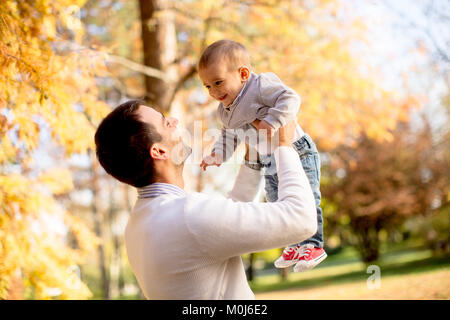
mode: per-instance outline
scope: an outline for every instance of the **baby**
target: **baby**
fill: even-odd
[[[208,166],[214,165],[219,166],[230,158],[239,144],[243,140],[242,133],[254,132],[256,136],[257,130],[264,132],[266,141],[260,139],[247,142],[250,146],[257,150],[259,156],[256,163],[251,163],[246,160],[246,165],[255,169],[264,168],[266,198],[270,203],[278,200],[278,179],[276,171],[275,158],[269,147],[271,138],[278,129],[296,118],[300,105],[300,98],[293,90],[283,84],[279,78],[273,73],[256,74],[251,71],[249,55],[245,47],[240,43],[230,40],[220,40],[207,47],[201,56],[198,67],[200,77],[204,85],[208,90],[211,97],[220,102],[218,108],[218,114],[223,124],[222,133],[216,142],[210,155],[204,158],[200,166],[205,170]],[[321,195],[319,188],[320,184],[320,165],[319,154],[313,141],[297,124],[293,147],[298,152],[302,165],[311,185],[316,202],[318,225],[317,233],[312,237],[300,243],[291,245],[285,248],[281,256],[274,263],[277,268],[284,268],[294,265],[294,272],[306,271],[313,268],[328,256],[323,249],[323,224],[322,211],[320,207]]]

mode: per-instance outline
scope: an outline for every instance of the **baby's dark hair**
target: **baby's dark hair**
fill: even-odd
[[[214,63],[217,63],[220,59],[224,59],[227,63],[228,68],[235,69],[233,68],[238,68],[244,65],[250,67],[250,60],[248,52],[245,46],[238,42],[232,40],[225,39],[214,42],[205,49],[200,58],[198,66],[199,69],[207,68],[209,66]]]

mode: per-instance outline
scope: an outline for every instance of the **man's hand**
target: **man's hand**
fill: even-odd
[[[252,124],[257,130],[266,130],[267,132],[267,136],[270,137],[274,134],[275,130],[274,129],[268,122],[264,120],[259,120],[257,119],[253,121]]]
[[[211,155],[204,157],[200,166],[205,172],[206,168],[206,167],[210,166],[215,165],[219,167],[222,163],[223,161],[222,157],[213,153]]]
[[[272,137],[274,135],[275,131],[275,130],[268,122],[264,120],[259,120],[257,119],[253,121],[252,124],[258,131],[258,133],[261,133],[259,130],[262,130],[262,133],[264,136],[270,146]]]

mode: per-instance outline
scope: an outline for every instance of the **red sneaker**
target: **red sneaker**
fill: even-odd
[[[323,248],[314,247],[312,244],[307,244],[300,247],[298,251],[301,252],[301,256],[298,261],[294,268],[294,272],[303,272],[309,270],[313,268],[325,259],[327,255]]]
[[[299,251],[300,247],[301,246],[296,245],[292,246],[289,246],[284,249],[282,254],[274,263],[275,267],[280,268],[285,268],[290,266],[293,265],[298,262],[302,255],[303,254]]]

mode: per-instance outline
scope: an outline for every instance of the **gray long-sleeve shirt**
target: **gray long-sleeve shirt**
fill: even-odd
[[[263,73],[259,75],[252,73],[250,77],[236,99],[230,106],[226,107],[220,103],[217,111],[223,127],[218,139],[215,143],[212,152],[221,156],[224,161],[228,160],[234,152],[240,142],[244,140],[262,154],[266,154],[270,153],[266,142],[257,138],[257,130],[250,124],[255,120],[265,120],[276,130],[295,119],[300,107],[300,97],[295,91],[288,87],[273,73]],[[295,140],[299,139],[304,134],[301,128],[297,125]]]

